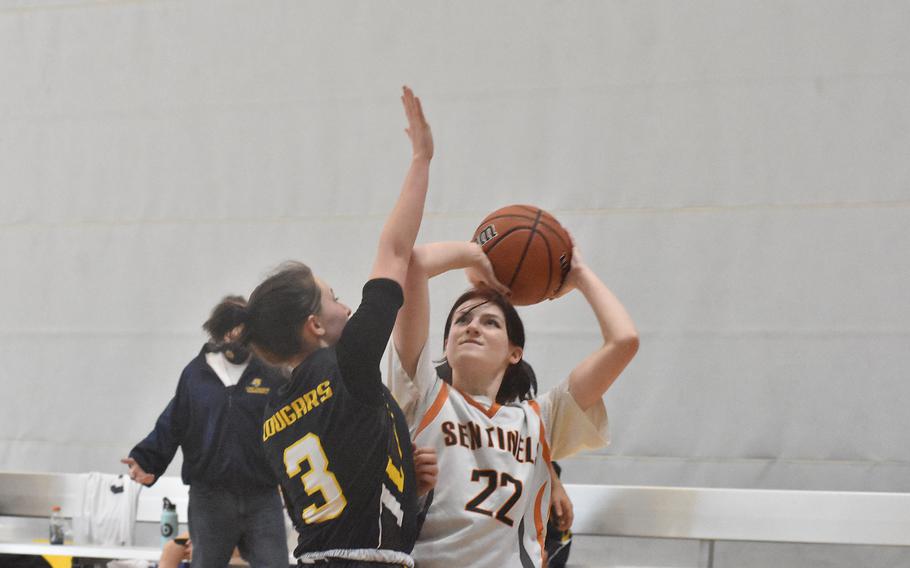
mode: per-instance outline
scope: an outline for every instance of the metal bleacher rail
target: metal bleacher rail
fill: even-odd
[[[630,486],[578,485],[567,484],[566,489],[574,505],[575,518],[572,530],[575,535],[695,540],[700,542],[699,567],[714,568],[715,543],[728,541],[895,546],[910,546],[910,493],[812,491]]]
[[[715,543],[725,541],[910,546],[910,493],[808,491],[589,485],[567,484],[566,488],[574,504],[575,520],[572,530],[575,535],[695,540],[700,542],[700,567],[713,568]],[[65,518],[74,516],[80,508],[85,474],[60,474],[0,472],[0,518],[33,517],[46,518],[52,505],[60,505]],[[164,477],[152,487],[141,490],[137,512],[137,523],[159,523],[162,497],[166,496],[177,504],[179,517],[185,521],[188,498],[187,489],[178,478]],[[145,558],[157,552],[157,547],[103,550],[67,546],[73,556],[112,555],[96,557]],[[0,553],[21,553],[26,544],[36,549],[31,539],[17,542],[0,542]],[[59,546],[54,551],[65,552]]]

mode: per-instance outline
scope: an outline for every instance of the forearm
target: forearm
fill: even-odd
[[[430,313],[428,283],[429,279],[447,271],[467,267],[477,260],[477,255],[484,255],[479,246],[469,242],[437,242],[414,247],[404,286],[405,301],[399,313],[393,333],[394,346],[398,353],[402,366],[411,378],[415,376],[418,361],[427,339]]]
[[[435,242],[415,247],[412,265],[419,273],[428,279],[452,270],[462,269],[474,266],[483,256],[482,249],[476,243],[465,241],[449,241],[447,242]]]
[[[173,459],[182,441],[186,425],[177,417],[188,415],[189,411],[179,402],[183,398],[178,394],[168,405],[158,418],[153,430],[131,450],[130,455],[145,472],[158,476],[162,475]]]
[[[576,280],[576,287],[583,295],[591,307],[598,322],[604,343],[614,343],[635,342],[637,347],[638,333],[631,317],[623,305],[598,276],[589,267],[580,267]]]
[[[428,189],[430,159],[415,156],[412,160],[395,207],[385,223],[379,240],[380,246],[392,250],[397,258],[408,259],[413,248],[421,223]]]
[[[433,154],[433,144],[431,130],[424,116],[420,101],[409,87],[403,86],[402,102],[408,122],[407,133],[412,145],[412,160],[397,201],[380,234],[378,251],[371,272],[370,278],[389,278],[404,286],[411,254],[422,219],[429,179],[429,167]]]
[[[430,159],[416,156],[412,160],[397,201],[380,234],[377,257],[373,269],[373,274],[391,278],[402,284],[404,279],[410,257],[422,219],[428,186]]]
[[[599,324],[603,340],[602,346],[576,366],[569,378],[569,390],[582,410],[586,410],[601,401],[603,395],[616,380],[637,352],[639,343],[638,336],[634,323],[622,304],[600,279],[586,267],[580,267],[574,277],[574,285],[584,296],[591,307]]]

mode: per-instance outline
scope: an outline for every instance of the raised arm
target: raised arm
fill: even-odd
[[[471,242],[433,242],[415,247],[412,254],[404,287],[405,302],[398,315],[393,333],[394,346],[405,371],[413,378],[418,360],[428,337],[429,315],[429,303],[428,280],[440,274],[457,269],[470,269],[472,283],[485,284],[504,292],[508,291],[495,278],[489,261],[478,244]]]
[[[569,391],[582,410],[586,410],[598,402],[628,364],[637,352],[639,344],[638,334],[633,321],[621,303],[600,279],[584,262],[576,246],[573,250],[572,266],[562,293],[576,289],[582,293],[597,318],[603,339],[603,345],[574,368],[569,377]]]
[[[378,249],[369,278],[389,278],[404,286],[405,279],[411,253],[422,219],[428,185],[429,165],[434,152],[431,130],[425,119],[420,101],[408,87],[403,87],[402,100],[408,122],[406,132],[412,143],[412,161],[397,201],[385,223],[379,239]]]

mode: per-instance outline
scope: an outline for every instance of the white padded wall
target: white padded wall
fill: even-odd
[[[573,231],[587,259],[626,304],[642,331],[641,353],[607,396],[614,442],[607,450],[565,462],[568,480],[585,482],[908,491],[910,369],[910,248],[910,5],[897,1],[659,1],[403,2],[6,0],[0,8],[0,264],[0,383],[5,394],[0,421],[0,469],[57,471],[119,470],[117,460],[145,435],[173,392],[180,370],[202,345],[200,326],[214,302],[227,293],[248,293],[270,268],[291,257],[310,263],[349,303],[357,304],[379,229],[398,191],[409,158],[397,88],[408,82],[423,99],[437,145],[422,241],[467,238],[486,211],[518,201],[550,209]],[[579,296],[522,310],[530,335],[527,355],[547,388],[598,343],[596,324]],[[439,349],[441,318],[465,281],[453,274],[434,286],[434,348]]]

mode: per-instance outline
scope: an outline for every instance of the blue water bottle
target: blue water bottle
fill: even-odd
[[[173,539],[176,535],[178,530],[178,518],[176,510],[176,505],[172,503],[166,496],[163,500],[163,506],[160,525],[161,543],[163,545],[168,541]]]

